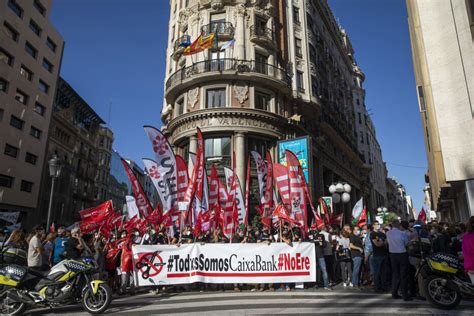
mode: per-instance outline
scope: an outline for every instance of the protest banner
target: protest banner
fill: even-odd
[[[316,282],[316,264],[314,244],[303,242],[290,245],[285,243],[229,244],[184,244],[179,247],[175,245],[132,245],[133,259],[135,277],[139,286],[177,284],[187,284],[197,282],[225,284],[223,283],[277,283],[300,282]]]

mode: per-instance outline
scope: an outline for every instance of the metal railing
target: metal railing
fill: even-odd
[[[291,86],[291,78],[285,70],[270,64],[253,61],[226,58],[224,59],[217,59],[207,60],[195,63],[192,65],[181,69],[172,74],[168,79],[166,83],[166,90],[182,82],[183,81],[196,75],[211,72],[234,71],[238,73],[256,73],[263,74],[278,80],[283,81],[286,85]]]
[[[179,49],[183,49],[191,43],[191,40],[189,35],[181,35],[174,43],[174,52],[175,52]]]
[[[217,33],[219,37],[219,35],[227,34],[231,36],[235,35],[234,34],[234,28],[231,22],[212,22],[210,23],[202,26],[201,29],[201,35],[204,37],[209,35],[213,33]]]
[[[273,30],[269,28],[259,27],[252,25],[250,28],[250,33],[251,37],[253,37],[265,39],[273,42],[275,38],[274,34],[275,34]]]

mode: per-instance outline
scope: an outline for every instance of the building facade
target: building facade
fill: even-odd
[[[4,0],[0,4],[0,73],[0,211],[21,211],[20,220],[36,215],[39,204],[39,197],[43,168],[45,164],[47,142],[55,92],[63,54],[64,40],[48,19],[51,9],[51,0]]]
[[[463,221],[474,214],[474,108],[473,104],[474,88],[474,5],[472,1],[458,0],[447,1],[439,0],[407,0],[408,18],[412,50],[413,62],[419,102],[419,108],[423,124],[428,165],[428,179],[433,203],[431,208],[438,213],[440,220]]]
[[[277,141],[302,136],[310,136],[310,150],[311,169],[309,182],[313,198],[329,195],[328,186],[337,181],[344,181],[352,186],[351,203],[336,207],[347,212],[346,220],[350,219],[351,206],[362,196],[373,205],[370,187],[370,166],[364,162],[358,147],[354,95],[363,91],[359,78],[364,76],[354,60],[354,52],[347,34],[337,23],[326,1],[210,0],[171,0],[171,6],[162,120],[164,124],[162,130],[169,138],[176,151],[187,158],[187,153],[197,151],[196,127],[201,127],[205,140],[205,157],[208,165],[231,166],[232,152],[236,154],[236,172],[242,184],[246,181],[246,160],[253,149],[263,155],[268,148],[277,162]],[[190,56],[183,55],[183,44],[213,33],[217,35],[218,46]],[[219,49],[234,38],[234,45],[224,50]],[[252,184],[256,183],[256,173],[252,162]],[[250,193],[251,201],[258,190],[253,187]]]
[[[404,186],[400,183],[393,177],[386,177],[386,187],[387,203],[383,205],[387,208],[388,212],[392,212],[398,215],[402,220],[408,220],[414,218],[413,209],[413,204],[411,196],[407,195],[406,191]]]
[[[112,200],[115,210],[120,212],[124,210],[124,206],[126,203],[125,196],[129,194],[132,190],[130,182],[121,162],[121,157],[117,151],[112,150],[111,157],[109,178],[108,182],[107,191],[107,196],[106,200]]]
[[[110,129],[103,126],[104,122],[90,106],[64,79],[59,78],[53,114],[51,121],[47,152],[48,159],[55,155],[60,159],[61,171],[57,179],[53,194],[51,213],[51,222],[63,224],[71,224],[79,219],[79,211],[99,204],[107,200],[102,189],[107,187],[110,173],[110,151],[113,139],[113,134]],[[48,164],[46,163],[43,171],[44,175],[41,192],[39,217],[32,219],[38,223],[44,222],[48,211],[52,180],[48,171]]]

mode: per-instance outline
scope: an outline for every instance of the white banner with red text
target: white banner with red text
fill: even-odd
[[[180,246],[174,245],[132,245],[135,278],[139,286],[177,284],[186,284],[198,282],[223,284],[228,283],[285,283],[316,282],[316,264],[314,244],[303,242],[290,245],[284,243],[230,244],[184,244]]]

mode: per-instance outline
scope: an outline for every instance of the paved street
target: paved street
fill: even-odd
[[[390,315],[473,315],[474,303],[465,301],[454,311],[446,311],[434,309],[425,301],[415,300],[407,303],[401,300],[393,300],[389,294],[380,295],[368,292],[339,288],[331,292],[320,290],[311,290],[287,292],[255,292],[245,291],[238,293],[232,291],[220,292],[192,292],[161,295],[144,294],[135,296],[119,297],[113,300],[111,307],[108,311],[109,314],[138,315],[187,315],[191,314],[196,315],[242,315],[279,314],[283,315],[300,314],[322,314],[359,315],[368,314],[375,315],[379,314]],[[87,315],[79,305],[55,309],[55,314],[46,309],[32,311],[29,315],[56,315],[60,314],[77,315]]]

